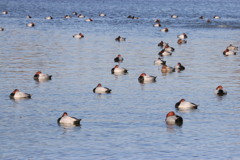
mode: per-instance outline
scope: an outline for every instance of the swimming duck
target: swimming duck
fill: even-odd
[[[120,62],[118,63],[123,62],[124,59],[123,58],[120,53],[119,55],[118,53],[118,56],[114,58],[114,62]]]
[[[141,83],[155,82],[157,77],[155,76],[150,76],[145,73],[143,73],[138,77],[138,81]]]
[[[213,16],[214,19],[220,19],[222,17],[218,16]]]
[[[128,70],[124,68],[119,67],[119,65],[115,65],[115,67],[111,69],[111,72],[112,74],[117,73],[122,73],[123,74],[128,72]]]
[[[29,15],[27,16],[25,17],[27,18],[33,18]]]
[[[177,115],[172,111],[171,111],[166,115],[166,119],[165,120],[168,125],[174,125],[175,124],[181,126],[183,123],[183,118],[182,117]]]
[[[175,108],[181,110],[196,109],[198,108],[198,105],[195,104],[190,102],[185,101],[185,99],[181,99],[180,101],[175,104]]]
[[[168,28],[164,28],[159,31],[163,32],[168,32],[170,30]]]
[[[176,36],[180,39],[185,39],[189,37],[185,34],[187,33],[181,33],[183,34]]]
[[[78,16],[79,18],[83,18],[86,17],[82,14],[79,14]]]
[[[204,19],[204,16],[200,16],[199,19]]]
[[[139,17],[137,17],[129,15],[127,18],[134,19],[139,19]]]
[[[161,27],[161,24],[159,23],[157,23],[152,26],[156,27]]]
[[[227,47],[228,50],[233,51],[237,51],[238,49],[238,47],[234,46],[231,44]]]
[[[44,80],[42,81],[47,80],[51,80],[52,76],[53,75],[44,74],[40,71],[36,72],[34,76],[34,80],[40,80],[38,81]]]
[[[72,12],[72,15],[77,15],[79,13],[75,12]]]
[[[183,44],[187,43],[187,41],[182,39],[178,39],[177,43],[180,45]]]
[[[8,11],[3,11],[2,14],[6,15],[7,13],[8,15]]]
[[[227,49],[223,51],[223,55],[227,56],[232,55],[236,55],[236,52],[235,52],[231,50]]]
[[[74,117],[72,117],[68,116],[68,113],[66,112],[64,112],[62,116],[57,120],[58,124],[67,125],[73,125],[80,126],[80,122],[82,120]]]
[[[105,87],[101,87],[103,86],[99,83],[97,86],[97,88],[96,86],[93,90],[94,93],[102,94],[103,93],[111,93],[111,89]]]
[[[170,52],[174,52],[176,50],[172,47],[170,47],[167,43],[163,48],[165,49],[163,50]]]
[[[171,18],[178,18],[178,16],[176,15],[171,15]]]
[[[68,19],[71,18],[73,18],[69,15],[65,15],[64,18]]]
[[[0,27],[0,31],[4,31],[4,28]]]
[[[32,22],[25,25],[28,27],[34,27],[35,25],[36,24]]]
[[[9,95],[11,99],[25,98],[31,98],[31,94],[20,92],[19,89],[16,89]]]
[[[47,16],[49,17],[45,17],[45,19],[50,20],[54,18],[51,16]]]
[[[155,60],[154,61],[154,65],[158,66],[166,64],[166,61],[165,61],[161,58],[160,57]]]
[[[89,22],[93,21],[93,19],[89,18],[84,21]]]
[[[73,35],[73,39],[74,38],[80,39],[84,37],[85,36],[81,33]]]
[[[153,21],[156,23],[160,23],[160,19],[157,19]]]
[[[164,73],[169,73],[174,72],[174,68],[172,67],[170,67],[165,64],[163,66],[162,64],[161,72]]]
[[[180,62],[178,63],[177,64],[174,69],[176,70],[174,71],[181,71],[185,70],[185,68]]]
[[[228,94],[226,93],[228,92],[222,89],[224,88],[220,85],[219,85],[214,92],[216,95],[221,96]]]
[[[101,13],[100,12],[99,16],[103,17],[107,15],[103,13]]]
[[[118,37],[114,39],[117,41],[125,41],[126,39],[126,38],[119,36]]]
[[[168,56],[172,55],[172,53],[168,51],[167,51],[164,49],[163,49],[157,54],[160,56]]]
[[[158,43],[158,46],[164,48],[168,43],[161,41],[162,42]]]

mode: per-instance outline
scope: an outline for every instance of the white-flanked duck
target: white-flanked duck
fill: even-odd
[[[25,25],[28,27],[34,27],[35,25],[35,23],[31,22]]]
[[[80,126],[80,122],[82,120],[74,117],[72,117],[68,116],[68,113],[66,112],[64,112],[62,116],[57,120],[58,124],[63,125],[71,125]]]
[[[33,18],[29,15],[27,15],[26,18],[31,19],[29,18]]]
[[[128,70],[124,68],[119,67],[119,65],[115,65],[115,67],[111,69],[111,73],[114,74],[114,73],[119,74],[124,74],[128,73]]]
[[[174,72],[174,68],[172,67],[170,67],[165,64],[163,66],[162,64],[161,72],[164,73],[169,73]]]
[[[170,52],[174,52],[176,50],[174,48],[169,46],[169,44],[166,44],[163,48],[165,49],[163,50]]]
[[[79,18],[83,18],[86,17],[82,14],[79,14],[78,17]]]
[[[111,89],[110,89],[106,87],[102,87],[102,85],[100,83],[97,85],[98,86],[94,88],[93,91],[95,93],[101,94],[106,93],[111,93]]]
[[[170,30],[168,28],[164,28],[159,31],[163,32],[168,32]]]
[[[212,17],[215,19],[220,19],[221,17],[216,15]]]
[[[219,85],[214,92],[216,95],[221,96],[228,94],[227,93],[227,91],[223,89],[224,88],[220,85]]]
[[[160,56],[168,56],[172,55],[172,53],[168,51],[167,51],[164,49],[163,49],[157,54]]]
[[[16,89],[8,96],[12,99],[26,98],[31,98],[31,94],[20,92],[19,89]]]
[[[89,18],[84,21],[89,22],[93,21],[93,19],[91,18]]]
[[[68,19],[71,18],[73,18],[69,15],[65,15],[64,18]]]
[[[2,14],[6,15],[7,13],[8,15],[8,11],[3,11]]]
[[[156,27],[161,27],[161,24],[159,23],[157,23],[152,26]]]
[[[4,28],[2,27],[0,27],[0,31],[4,31]]]
[[[171,15],[171,18],[178,18],[178,16],[176,15]]]
[[[184,39],[188,38],[187,34],[185,33],[181,33],[183,34],[176,36],[180,39]]]
[[[175,112],[171,111],[166,115],[166,119],[165,120],[168,125],[172,125],[177,124],[175,125],[181,126],[183,123],[183,118],[182,117],[175,114]]]
[[[51,16],[47,16],[49,17],[45,17],[45,19],[50,20],[54,18]]]
[[[72,11],[72,15],[77,15],[78,13],[74,11],[73,13]]]
[[[103,17],[107,15],[103,13],[101,13],[100,12],[99,16]]]
[[[158,66],[166,64],[166,61],[165,61],[161,58],[160,57],[155,60],[154,61],[154,65]]]
[[[116,38],[115,39],[115,40],[120,42],[121,41],[125,41],[126,39],[126,38],[119,36]]]
[[[118,54],[117,57],[114,58],[114,62],[119,62],[117,63],[123,62],[124,59],[123,58],[121,54]]]
[[[74,33],[73,38],[80,39],[84,37],[85,36],[81,33],[77,34],[75,34]]]
[[[228,50],[233,51],[238,51],[238,47],[234,46],[231,44],[227,47]]]
[[[34,76],[34,80],[43,81],[51,80],[52,79],[52,75],[47,74],[43,74],[41,71],[37,71],[39,72],[36,72]]]
[[[177,43],[180,45],[183,44],[187,43],[187,41],[182,39],[178,39]]]
[[[227,49],[223,51],[223,55],[227,56],[232,55],[236,55],[236,52],[228,49]]]
[[[180,62],[178,63],[177,64],[174,69],[176,70],[174,71],[181,71],[185,70],[185,68]]]
[[[138,77],[138,81],[141,83],[148,83],[155,82],[157,77],[155,76],[150,76],[145,73],[143,73]]]
[[[198,108],[198,105],[194,104],[195,103],[185,101],[185,99],[181,99],[180,101],[175,104],[175,108],[179,110],[183,110],[196,109]]]
[[[162,41],[158,43],[158,46],[164,48],[168,43]]]

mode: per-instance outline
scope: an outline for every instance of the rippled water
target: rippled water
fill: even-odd
[[[95,0],[67,1],[59,0],[51,2],[46,0],[42,1],[30,1],[2,0],[0,4],[0,11],[8,10],[9,14],[0,16],[0,26],[6,29],[0,33],[0,97],[1,101],[0,142],[0,159],[138,159],[240,159],[240,134],[239,123],[240,77],[240,59],[239,55],[224,57],[222,52],[230,44],[240,46],[240,18],[238,13],[240,6],[239,0],[223,1],[208,0],[204,1],[148,1],[140,0],[128,1],[124,0],[102,1]],[[152,64],[161,49],[157,45],[162,39],[176,49],[172,56],[164,57],[169,66],[175,66],[179,61],[187,68],[183,72],[164,75],[160,72],[159,67]],[[67,112],[72,116],[82,119],[81,127],[68,127],[58,126],[57,121],[63,112]],[[196,111],[190,112],[183,112],[175,111],[174,104],[183,98],[200,105]],[[172,110],[182,117],[184,121],[182,127],[172,126],[167,126],[164,121],[167,113]],[[116,76],[111,74],[111,69],[117,64],[112,61],[119,54],[123,55],[124,61],[120,66],[129,69],[129,74]],[[20,100],[16,101],[9,99],[9,94],[16,88],[33,95],[30,100]],[[53,80],[40,83],[33,80],[33,76],[37,70],[53,75]],[[142,72],[157,76],[157,83],[140,84],[137,79]],[[99,83],[112,89],[112,93],[107,95],[96,95],[91,91]],[[220,83],[229,92],[226,96],[218,97],[212,93]],[[171,30],[167,33],[159,32],[160,28],[153,27],[153,20],[160,18],[163,27],[167,27]],[[184,32],[188,34],[187,44],[177,45],[177,35]],[[83,19],[75,17],[68,19],[62,18],[67,14],[71,15],[74,10],[87,16]],[[86,36],[82,39],[73,39],[72,35],[81,32]],[[127,38],[125,42],[117,42],[113,39],[120,35]],[[28,22],[37,23],[34,28],[25,27]],[[128,15],[138,16],[137,20],[127,19]],[[171,14],[180,15],[177,19],[170,19]],[[106,13],[107,17],[98,17],[100,12]],[[89,17],[93,18],[94,22],[84,22]],[[213,15],[220,15],[221,19],[213,19]],[[52,16],[54,20],[44,20],[48,16]],[[33,19],[26,19],[26,15],[31,15]],[[204,16],[205,20],[199,20],[199,16]],[[211,19],[212,23],[206,23],[206,19]]]

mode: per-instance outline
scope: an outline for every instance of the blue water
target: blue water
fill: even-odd
[[[240,19],[239,12],[240,4],[238,0],[220,1],[213,0],[199,1],[192,0],[182,1],[170,0],[166,1],[122,0],[103,1],[97,0],[89,1],[85,0],[77,1],[70,0],[66,1],[60,0],[51,1],[43,0],[39,1],[31,0],[0,0],[0,11],[9,10],[9,15],[0,14],[0,26],[5,29],[0,35],[0,99],[1,104],[0,139],[0,159],[82,159],[86,160],[99,159],[113,160],[120,159],[199,159],[240,159],[240,115],[239,96],[240,90],[240,59],[239,52],[233,56],[226,57],[221,53],[230,44],[240,47]],[[164,57],[168,66],[174,66],[180,61],[186,68],[183,72],[164,75],[153,63],[161,49],[157,45],[162,39],[176,49],[172,56]],[[71,116],[82,118],[81,127],[66,127],[57,125],[57,119],[66,111]],[[184,112],[176,111],[174,105],[182,98],[200,105],[198,110],[191,112]],[[166,125],[164,120],[167,113],[173,110],[184,119],[182,127]],[[124,60],[120,66],[129,69],[128,75],[112,75],[111,70],[116,64],[113,60],[119,54],[123,54]],[[33,95],[30,100],[9,100],[9,94],[16,88]],[[137,79],[139,75],[144,72],[158,77],[156,83],[140,84]],[[33,80],[33,76],[37,70],[53,75],[52,80],[40,83]],[[99,83],[111,89],[113,93],[106,95],[96,95],[91,91]],[[220,84],[228,91],[227,96],[219,97],[213,94],[215,88]],[[153,27],[154,20],[159,18],[163,27],[169,27],[169,33],[159,32],[160,28]],[[177,35],[185,32],[188,36],[187,44],[177,45]],[[75,39],[71,36],[81,32],[86,36],[82,39]],[[125,42],[117,42],[113,40],[119,35],[126,38]],[[86,15],[84,19],[72,15],[74,11]],[[30,28],[25,26],[30,22],[34,22],[37,26]],[[140,18],[138,19],[128,19],[129,14]],[[107,17],[99,17],[98,13],[106,13]],[[70,19],[63,18],[66,14],[74,16]],[[173,13],[180,17],[176,19],[170,18]],[[44,20],[48,16],[52,16],[54,20]],[[88,18],[92,18],[94,22],[84,22]],[[212,19],[216,15],[220,15],[221,19]],[[27,19],[26,15],[31,15],[33,19]],[[205,20],[200,20],[199,16],[204,16]],[[211,23],[206,23],[207,19],[211,19]]]

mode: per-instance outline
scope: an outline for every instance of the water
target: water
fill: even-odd
[[[165,1],[122,0],[104,1],[67,1],[59,0],[50,2],[46,0],[42,1],[25,0],[21,1],[11,0],[1,0],[0,5],[0,11],[9,10],[9,15],[0,15],[0,27],[4,27],[6,31],[0,32],[0,85],[1,112],[0,131],[0,159],[124,159],[240,159],[239,149],[240,141],[239,117],[240,83],[239,53],[234,56],[224,57],[222,52],[230,44],[240,46],[240,21],[239,12],[240,4],[237,0],[225,1],[208,0],[204,1],[187,1],[181,2],[173,0]],[[173,66],[180,62],[187,68],[182,72],[163,75],[153,62],[158,56],[160,49],[157,45],[162,39],[176,49],[172,56],[164,58],[169,66]],[[58,126],[57,120],[64,112],[68,112],[70,116],[82,118],[81,127],[68,127]],[[200,105],[198,110],[191,112],[183,112],[175,111],[174,104],[182,98]],[[183,127],[167,126],[164,121],[167,113],[172,110],[184,118]],[[119,54],[123,54],[124,62],[120,65],[129,70],[129,74],[117,76],[111,74],[111,69],[116,64],[112,61]],[[16,88],[32,94],[32,99],[15,101],[8,98],[9,94]],[[137,78],[143,72],[157,76],[157,82],[143,85],[138,83]],[[37,70],[53,75],[53,79],[47,82],[39,83],[33,80],[33,76]],[[92,89],[99,83],[112,89],[112,94],[106,95],[99,95],[92,93]],[[225,97],[218,97],[213,94],[214,89],[220,84],[229,92]],[[170,28],[168,33],[161,33],[160,29],[152,26],[157,18],[161,19],[162,26]],[[177,45],[177,35],[184,32],[188,34],[187,44]],[[70,14],[74,11],[87,15],[82,19],[78,18],[64,19],[65,15]],[[72,38],[72,35],[81,32],[86,36],[80,40]],[[113,40],[119,35],[127,38],[125,42],[119,43]],[[31,28],[25,27],[28,22],[35,22],[37,27]],[[127,19],[128,15],[138,16],[137,20]],[[171,14],[179,15],[179,19],[170,19]],[[100,12],[106,13],[107,17],[98,17]],[[94,22],[84,22],[89,17],[93,18]],[[212,19],[213,15],[220,15],[221,19]],[[44,20],[48,16],[52,16],[54,20]],[[31,15],[33,19],[26,19],[26,15]],[[199,20],[199,16],[204,16],[206,20]],[[210,19],[213,23],[207,24],[206,19]]]

